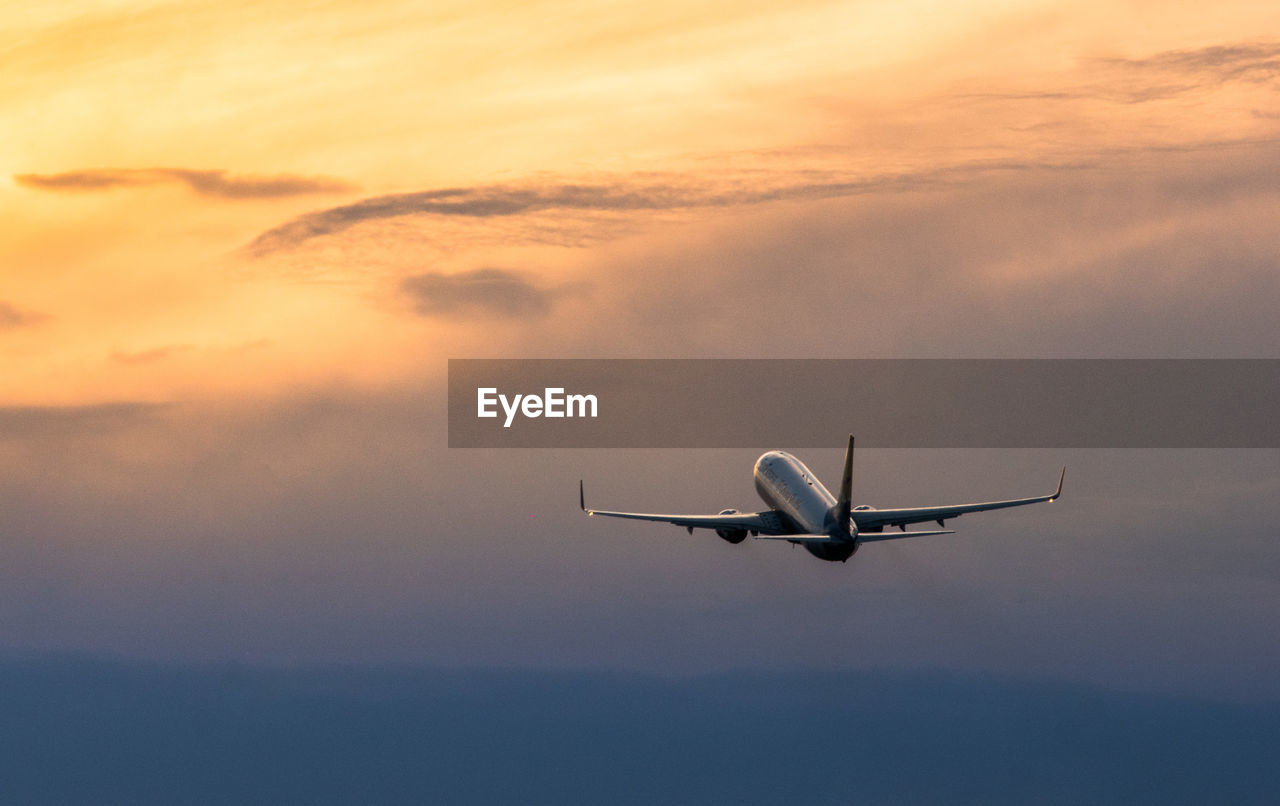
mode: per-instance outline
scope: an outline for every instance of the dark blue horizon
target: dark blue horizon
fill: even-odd
[[[929,670],[742,672],[675,678],[617,672],[333,666],[265,667],[153,663],[53,655],[0,661],[0,770],[5,803],[769,803],[1028,803],[1273,803],[1280,792],[1280,771],[1273,762],[1280,740],[1280,703],[1246,704],[1118,691],[1088,684]]]

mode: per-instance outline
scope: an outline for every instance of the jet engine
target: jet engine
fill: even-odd
[[[744,541],[748,534],[748,529],[722,528],[716,528],[715,531],[719,537],[732,544],[738,544]],[[738,510],[734,509],[726,509],[717,514],[722,515],[732,515],[739,514]]]

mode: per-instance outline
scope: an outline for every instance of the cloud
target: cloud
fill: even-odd
[[[0,582],[9,610],[29,617],[0,625],[5,646],[45,646],[146,657],[329,662],[428,662],[462,666],[589,666],[679,674],[786,665],[819,668],[902,665],[987,669],[1219,695],[1231,692],[1275,699],[1277,651],[1270,618],[1280,593],[1267,575],[1278,549],[1254,524],[1278,517],[1274,451],[1188,452],[1176,462],[1150,451],[890,451],[872,452],[858,486],[863,501],[887,506],[1010,491],[1062,460],[1071,463],[1080,494],[1042,512],[1013,511],[970,524],[961,540],[858,554],[852,565],[830,568],[781,547],[623,525],[604,529],[578,512],[574,488],[581,472],[620,508],[666,501],[695,508],[751,505],[750,466],[759,451],[526,452],[447,450],[447,400],[439,380],[370,390],[329,384],[278,396],[188,403],[157,412],[66,410],[39,429],[15,423],[0,461]],[[805,614],[855,600],[838,636]],[[823,477],[838,472],[841,453],[835,449],[801,455]],[[1199,552],[1206,522],[1217,525],[1225,541],[1212,556]],[[775,335],[804,328],[798,320],[775,320]],[[1027,530],[1056,538],[1027,540]]]
[[[0,331],[20,328],[35,325],[47,319],[47,315],[22,310],[5,301],[0,301]]]
[[[169,345],[156,348],[133,352],[116,351],[112,353],[111,359],[116,362],[131,365],[154,363],[165,360],[178,353],[192,349],[190,345]]]
[[[1212,46],[1196,49],[1166,51],[1141,59],[1112,58],[1100,60],[1104,63],[1126,70],[1140,72],[1197,76],[1204,80],[1213,80],[1218,83],[1234,80],[1268,81],[1280,75],[1280,42]]]
[[[606,177],[593,183],[568,181],[539,184],[500,184],[442,188],[377,196],[304,214],[262,233],[247,246],[250,253],[259,256],[296,246],[314,238],[339,233],[364,222],[421,215],[478,219],[513,218],[551,210],[593,213],[627,213],[754,205],[778,201],[832,199],[888,190],[925,187],[971,180],[981,173],[1049,168],[1086,168],[1132,148],[1131,142],[1095,142],[1045,150],[1015,137],[1012,145],[1020,151],[988,150],[988,159],[973,160],[971,154],[958,156],[952,163],[934,159],[924,167],[879,173],[873,168],[858,174],[838,167],[805,171],[788,162],[786,150],[760,154],[763,161],[740,173],[700,174],[696,180],[687,174],[644,172]],[[1280,77],[1280,42],[1259,42],[1165,51],[1141,58],[1096,58],[1083,61],[1069,75],[1041,80],[1032,88],[956,93],[940,101],[1012,102],[1010,114],[1021,114],[1022,102],[1063,104],[1099,100],[1122,105],[1140,105],[1199,91],[1209,93],[1233,81],[1267,84]],[[1200,147],[1247,139],[1237,130],[1180,144],[1161,143],[1153,147]],[[1033,131],[1062,126],[1062,120],[1018,119],[1003,127],[1003,132]],[[1067,120],[1092,120],[1095,113],[1083,112]],[[1267,112],[1254,111],[1251,119],[1267,119]],[[840,149],[836,158],[847,161],[850,152]]]
[[[1277,296],[1275,213],[1277,143],[1241,144],[1211,148],[1169,148],[1060,167],[1012,166],[985,174],[961,173],[916,192],[849,194],[816,202],[737,208],[681,228],[661,227],[570,261],[594,285],[590,306],[565,301],[555,320],[583,335],[579,342],[532,333],[520,345],[525,355],[609,354],[591,343],[596,332],[611,332],[611,344],[630,344],[637,356],[717,356],[731,343],[738,356],[781,357],[816,351],[822,356],[983,357],[1275,356],[1274,317],[1266,302]],[[757,328],[743,323],[744,313],[765,310],[786,328]]]
[[[1165,51],[1141,58],[1112,57],[1092,59],[1081,66],[1087,83],[1051,89],[1024,91],[966,93],[961,98],[1012,100],[1017,101],[1073,101],[1083,99],[1099,99],[1121,104],[1140,104],[1169,98],[1199,90],[1214,89],[1233,81],[1268,83],[1280,76],[1280,42],[1212,46],[1196,49]]]
[[[762,180],[734,178],[701,184],[685,181],[674,175],[665,183],[643,184],[625,176],[605,184],[562,183],[543,186],[498,185],[441,189],[373,197],[354,203],[305,214],[259,235],[248,247],[250,252],[259,256],[297,245],[312,238],[341,232],[362,222],[416,215],[454,216],[481,219],[519,216],[547,210],[574,210],[600,213],[672,210],[754,204],[774,201],[831,198],[890,188],[933,183],[944,178],[938,173],[896,174],[852,179],[830,172],[797,184],[793,176],[779,172],[779,176]]]
[[[1100,153],[1089,158],[974,161],[935,169],[855,176],[835,171],[790,172],[782,170],[715,177],[699,184],[672,174],[664,183],[645,184],[637,175],[621,175],[604,184],[561,183],[541,186],[499,185],[438,189],[373,197],[349,204],[304,214],[257,236],[246,249],[259,257],[296,246],[318,237],[336,234],[365,222],[413,216],[457,217],[475,220],[526,217],[543,211],[599,213],[663,212],[696,209],[743,207],[789,201],[804,202],[856,197],[868,194],[955,186],[993,175],[1048,169],[1067,172],[1090,169],[1113,154]],[[546,240],[546,229],[533,226],[516,237],[529,243]],[[608,231],[596,217],[578,228],[599,233]],[[582,241],[557,230],[557,242],[570,244]],[[563,216],[557,216],[558,225],[567,227]],[[503,232],[507,244],[513,233]]]
[[[1103,78],[1097,84],[1079,91],[1079,96],[1096,97],[1120,103],[1138,104],[1173,97],[1198,90],[1215,89],[1232,81],[1268,82],[1280,75],[1280,43],[1261,43],[1246,45],[1221,45],[1195,49],[1167,51],[1140,59],[1112,58],[1096,60],[1095,65],[1103,71]]]
[[[17,183],[27,188],[59,192],[93,191],[171,183],[183,183],[200,195],[227,199],[272,198],[319,193],[333,193],[353,190],[355,186],[343,180],[330,177],[282,174],[273,176],[231,175],[222,170],[197,170],[174,168],[154,168],[150,169],[113,169],[72,171],[54,174],[17,174],[14,178]]]
[[[568,287],[540,287],[521,273],[495,268],[486,268],[466,272],[449,274],[430,272],[407,277],[401,283],[401,291],[411,299],[417,314],[427,317],[440,316],[486,315],[510,318],[532,318],[542,316],[549,312],[556,299],[569,291]]]
[[[0,439],[27,441],[52,436],[77,436],[89,433],[102,433],[149,422],[153,416],[170,408],[170,404],[135,401],[125,401],[99,404],[62,406],[0,406]]]
[[[549,209],[569,209],[603,211],[649,210],[688,206],[699,202],[689,191],[672,186],[629,187],[621,184],[596,185],[560,184],[541,188],[503,185],[438,189],[373,197],[350,204],[306,214],[261,234],[250,245],[250,251],[260,255],[298,244],[312,238],[342,231],[364,221],[422,214],[479,218],[505,217]]]

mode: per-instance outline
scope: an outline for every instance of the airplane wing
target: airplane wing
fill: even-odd
[[[949,534],[954,534],[956,530],[930,530],[928,531],[911,531],[879,533],[868,533],[859,535],[860,542],[872,542],[922,536]],[[777,540],[795,543],[839,543],[846,542],[845,539],[826,535],[803,534],[804,535],[760,536],[756,539],[765,540]]]
[[[660,522],[664,522],[687,528],[691,532],[693,528],[724,529],[740,529],[763,535],[781,535],[792,534],[797,531],[790,525],[790,519],[777,510],[770,510],[754,513],[743,513],[708,515],[679,515],[621,512],[587,509],[581,480],[580,483],[580,507],[590,516],[600,516]]]
[[[1055,493],[1043,496],[969,504],[933,507],[886,509],[854,510],[850,515],[859,528],[860,538],[864,541],[894,539],[903,535],[880,536],[878,532],[886,526],[896,526],[903,530],[907,524],[935,521],[942,527],[947,520],[966,513],[1006,508],[1056,500],[1061,495],[1065,471],[1064,467]],[[906,536],[927,534],[923,532],[906,533]],[[932,532],[936,534],[945,532]]]

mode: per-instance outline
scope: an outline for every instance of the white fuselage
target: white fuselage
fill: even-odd
[[[816,535],[830,535],[843,541],[835,544],[805,544],[806,549],[816,556],[825,559],[847,559],[857,548],[857,527],[851,523],[848,533],[839,533],[835,512],[837,500],[801,461],[784,451],[772,451],[762,455],[756,462],[753,473],[757,493],[767,505],[781,512],[793,521],[799,532]]]

